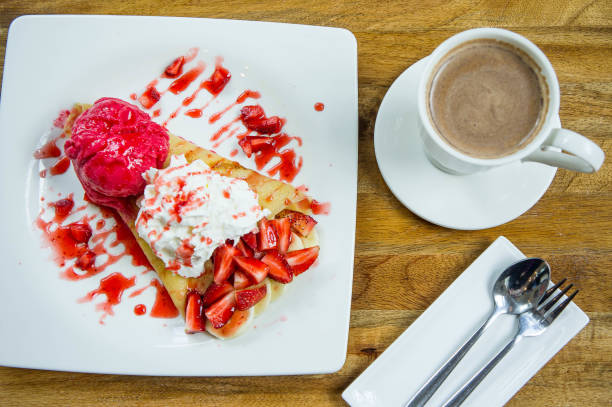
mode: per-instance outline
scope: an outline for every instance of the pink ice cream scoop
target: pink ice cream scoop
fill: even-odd
[[[161,168],[168,154],[169,148],[169,137],[166,129],[151,120],[150,116],[137,107],[122,100],[113,98],[101,98],[95,102],[93,106],[81,114],[75,121],[72,128],[72,135],[65,145],[65,152],[72,161],[78,177],[89,199],[96,204],[109,206],[123,212],[126,208],[126,197],[134,196],[142,194],[146,183],[141,174],[152,167]]]

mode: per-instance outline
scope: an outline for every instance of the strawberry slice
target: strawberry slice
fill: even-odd
[[[51,204],[55,209],[55,212],[56,216],[61,217],[65,217],[69,215],[71,211],[74,206],[74,201],[71,199],[61,199]]]
[[[224,326],[226,322],[230,319],[234,312],[236,303],[235,296],[234,292],[230,292],[217,301],[212,305],[205,309],[205,314],[212,324],[214,328],[220,328]]]
[[[294,251],[287,253],[286,258],[287,263],[291,266],[291,268],[296,276],[307,270],[314,262],[317,258],[319,253],[319,246],[314,246],[309,248]]]
[[[246,257],[242,256],[233,257],[239,267],[241,268],[250,279],[256,283],[259,283],[264,280],[268,273],[270,269],[266,264],[259,260],[254,258]]]
[[[248,245],[251,249],[256,250],[258,249],[257,236],[255,233],[251,232],[247,234],[246,234],[241,237],[241,240]]]
[[[85,270],[89,269],[94,265],[96,256],[96,253],[90,250],[87,250],[86,252],[81,255],[78,259],[75,264],[79,269]]]
[[[276,232],[278,239],[278,250],[283,254],[287,252],[288,248],[291,243],[291,221],[287,218],[280,218],[272,221],[272,224]]]
[[[294,230],[302,236],[306,236],[310,234],[310,233],[317,223],[311,216],[304,214],[300,212],[288,210],[285,210],[278,214],[278,218],[286,217],[290,220],[292,229]]]
[[[247,275],[241,271],[237,270],[234,274],[234,288],[239,290],[247,287],[252,284],[251,283]]]
[[[225,281],[221,285],[214,282],[211,283],[207,289],[202,297],[203,306],[206,307],[212,304],[220,298],[224,296],[229,292],[233,291],[233,286],[229,282]]]
[[[92,231],[89,225],[87,224],[74,223],[69,225],[70,235],[79,243],[87,243],[92,235]]]
[[[268,276],[273,279],[284,284],[291,282],[293,279],[293,274],[291,268],[287,262],[284,258],[277,250],[271,250],[266,253],[266,255],[260,260],[264,263],[269,266],[269,271]]]
[[[271,222],[265,218],[262,218],[258,224],[259,230],[259,250],[261,251],[273,249],[277,248],[277,236]]]
[[[274,134],[280,132],[285,122],[280,118],[276,116],[266,117],[263,109],[260,105],[242,106],[241,113],[241,119],[243,123],[248,130],[256,131],[261,134]]]
[[[250,158],[252,154],[252,146],[248,139],[245,137],[246,138],[242,138],[238,143],[239,145],[242,149],[246,156]]]
[[[240,145],[247,157],[251,157],[252,153],[261,151],[267,149],[273,149],[275,141],[275,137],[261,136],[246,136],[240,140],[238,144]]]
[[[148,109],[150,108],[158,102],[161,96],[157,90],[153,87],[149,87],[140,97],[138,100],[144,108]]]
[[[247,128],[251,130],[256,131],[261,134],[272,134],[279,133],[283,126],[284,122],[280,117],[276,116],[272,116],[249,124]]]
[[[257,121],[265,118],[265,114],[263,108],[258,105],[250,105],[242,107],[240,112],[241,114],[241,120],[246,123],[247,122]]]
[[[183,65],[185,60],[184,56],[179,56],[181,57],[176,58],[171,64],[167,66],[164,72],[165,76],[169,77],[170,78],[174,78],[180,75],[181,74]]]
[[[256,304],[267,295],[267,289],[266,285],[262,285],[262,286],[250,289],[247,289],[236,291],[236,309],[243,311],[248,309]]]
[[[215,70],[211,76],[204,82],[204,86],[210,93],[214,95],[218,95],[224,88],[227,84],[231,78],[231,74],[228,70],[221,66],[216,66]]]
[[[241,253],[233,245],[226,243],[217,248],[213,254],[214,274],[214,283],[221,284],[228,279],[232,271],[233,257]]]
[[[203,305],[202,298],[197,292],[193,291],[187,294],[186,306],[185,313],[185,332],[189,334],[199,332],[205,331],[205,320],[203,314]]]
[[[242,256],[247,257],[253,257],[254,253],[253,249],[248,245],[241,239],[240,239],[235,247],[236,247]]]

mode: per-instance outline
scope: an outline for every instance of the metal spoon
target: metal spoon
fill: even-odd
[[[498,278],[494,285],[492,293],[495,306],[493,311],[484,323],[450,358],[447,362],[438,369],[435,373],[403,407],[423,407],[456,366],[488,327],[502,314],[508,314],[519,315],[534,308],[545,293],[550,281],[550,268],[546,262],[539,258],[529,258],[517,262],[508,267]]]

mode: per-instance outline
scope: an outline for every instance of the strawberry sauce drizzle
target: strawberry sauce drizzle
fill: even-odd
[[[156,289],[156,296],[155,301],[149,315],[156,318],[174,318],[180,314],[174,305],[167,291],[158,279],[154,279],[147,285],[136,290],[129,295],[130,298],[140,295],[148,288],[153,287]]]
[[[190,86],[199,76],[203,72],[205,68],[205,64],[200,60],[195,67],[191,69],[187,72],[174,81],[169,85],[168,90],[169,91],[174,94],[178,94],[182,92]]]
[[[134,286],[136,277],[127,278],[119,273],[115,272],[103,278],[100,281],[99,287],[91,291],[84,297],[78,300],[79,303],[88,302],[92,301],[97,295],[103,294],[107,297],[105,301],[96,305],[96,309],[104,312],[99,322],[103,325],[103,321],[107,315],[114,315],[113,306],[119,304],[124,291]]]
[[[210,138],[211,148],[216,149],[224,142],[232,138],[238,140],[241,147],[249,159],[253,154],[255,163],[258,170],[265,171],[268,176],[278,177],[281,181],[292,182],[303,166],[303,157],[299,156],[294,149],[288,145],[291,140],[296,140],[298,148],[302,146],[302,140],[298,137],[292,137],[283,132],[286,119],[276,116],[266,116],[261,106],[243,106],[238,117],[222,125]],[[203,106],[186,110],[183,114],[194,119],[203,118],[205,110],[226,87],[231,78],[231,74],[222,64],[224,60],[220,57],[216,58],[214,72],[207,79],[202,81],[192,94],[184,98],[178,107],[163,121],[162,126],[166,127],[170,121],[176,118],[183,109],[191,105],[203,88],[213,96]],[[182,73],[183,68],[198,55],[198,48],[192,48],[188,55],[180,56],[172,61],[161,75],[149,84],[148,87],[155,87],[161,78],[176,78],[165,91],[159,92],[160,98],[167,90],[177,95],[185,91],[203,72],[205,68],[204,62],[198,61],[196,66],[189,69],[186,73]],[[208,123],[212,124],[217,122],[236,106],[244,103],[248,98],[257,99],[261,96],[259,92],[252,90],[244,90],[235,101],[224,108],[208,117]],[[258,136],[271,138],[271,142],[260,143],[252,148],[245,148],[245,139],[249,140],[251,132],[256,132]],[[239,133],[232,125],[241,119],[246,131]],[[325,107],[322,102],[318,102],[314,104],[315,111],[323,111]],[[315,205],[315,210],[325,213],[329,210],[326,206],[320,207]],[[238,154],[238,149],[233,149],[229,156],[234,157]],[[244,115],[243,109],[250,109],[251,114]],[[158,116],[154,110],[153,115]]]
[[[212,142],[219,140],[223,134],[227,132],[232,125],[240,120],[240,118],[238,117],[221,127],[218,131],[214,133],[210,140]],[[212,148],[217,148],[215,147],[214,147]]]
[[[47,210],[52,210],[54,215],[48,222],[43,219],[44,208],[36,220],[36,224],[43,233],[44,245],[52,249],[52,258],[61,269],[59,277],[72,281],[79,281],[103,273],[107,267],[118,262],[126,255],[131,257],[131,265],[136,266],[143,266],[147,268],[146,273],[151,272],[152,268],[130,230],[121,220],[118,214],[109,209],[101,208],[99,213],[89,215],[84,213],[86,205],[75,208],[73,194],[67,197],[47,204]],[[106,301],[97,305],[96,309],[103,312],[100,323],[109,315],[113,315],[113,307],[120,303],[122,293],[135,285],[136,277],[127,277],[120,273],[115,272],[101,279],[98,288],[90,292],[77,302],[89,302],[101,293],[106,295]],[[149,315],[160,318],[173,318],[179,314],[159,280],[155,279],[146,287],[153,286],[157,289],[156,301]],[[120,243],[124,248],[117,254],[110,253],[111,249],[119,246]],[[114,219],[114,225],[106,230],[103,230],[110,219]],[[68,224],[64,224],[68,217],[78,219]],[[136,290],[130,297],[140,294],[143,290]],[[89,231],[89,235],[78,234],[79,231]],[[95,226],[95,231],[91,230],[90,224]]]
[[[134,313],[137,315],[144,315],[146,312],[146,306],[143,304],[139,304],[134,307]]]
[[[212,115],[208,120],[210,124],[214,123],[219,120],[222,116],[235,106],[244,102],[248,98],[258,99],[261,96],[259,92],[250,90],[246,90],[239,95],[235,102],[232,103],[222,110]]]

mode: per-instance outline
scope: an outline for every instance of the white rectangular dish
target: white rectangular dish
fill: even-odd
[[[499,274],[509,265],[525,257],[506,237],[499,237],[443,292],[441,296],[368,367],[341,395],[351,407],[384,407],[403,406],[420,387],[477,328],[484,322],[493,306],[490,291]],[[589,322],[589,318],[573,301],[542,335],[520,341],[491,372],[462,405],[469,406],[502,406]],[[518,324],[514,317],[505,315],[487,330],[429,401],[427,406],[440,406],[481,367],[485,365],[512,337]],[[552,271],[553,278],[560,280],[562,276]]]
[[[346,358],[352,282],[356,208],[357,164],[357,56],[355,37],[345,29],[272,23],[188,18],[108,16],[23,16],[12,22],[8,36],[0,110],[0,131],[5,145],[0,150],[0,187],[4,193],[0,206],[5,221],[0,242],[0,332],[0,365],[19,367],[102,373],[154,375],[269,375],[331,373],[341,368]],[[114,314],[100,323],[96,303],[76,301],[98,285],[99,279],[117,270],[136,277],[140,288],[151,278],[126,262],[116,263],[100,276],[76,282],[62,280],[47,248],[41,248],[40,233],[33,224],[41,209],[40,196],[73,191],[76,201],[83,193],[71,167],[52,188],[38,176],[40,162],[31,155],[61,109],[69,109],[74,102],[92,103],[100,97],[117,97],[131,102],[130,93],[139,92],[174,58],[197,46],[206,64],[205,77],[209,77],[220,55],[233,76],[226,89],[211,105],[211,113],[230,105],[244,89],[256,89],[266,110],[287,119],[285,131],[302,139],[303,167],[291,184],[308,186],[311,197],[331,204],[330,214],[317,216],[321,250],[317,265],[294,281],[289,291],[256,319],[256,328],[234,340],[220,341],[205,334],[185,335],[181,318],[168,320],[135,315],[133,309],[138,302],[151,306],[155,290],[148,290],[135,299],[126,291]],[[206,148],[211,148],[210,137],[215,128],[205,120],[195,120],[182,115],[168,124],[168,130]],[[231,158],[252,169],[253,161],[240,154]],[[215,151],[230,158],[232,149],[227,142]],[[325,104],[325,111],[316,111],[312,106],[319,101]]]

